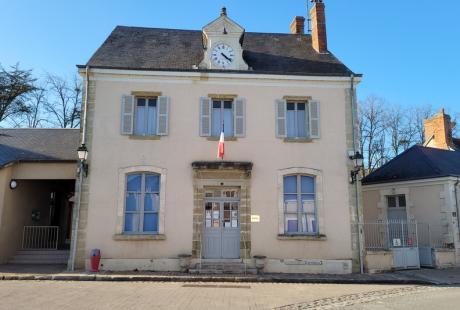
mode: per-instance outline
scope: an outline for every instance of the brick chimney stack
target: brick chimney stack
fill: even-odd
[[[294,34],[304,34],[305,32],[305,18],[301,16],[296,16],[290,26],[291,33]]]
[[[312,28],[312,34],[311,32],[312,40],[312,44],[314,49],[319,53],[328,53],[327,44],[326,22],[325,11],[325,6],[322,0],[309,0],[315,4],[310,11],[310,15]]]
[[[452,133],[454,125],[456,124],[451,121],[451,117],[445,113],[444,108],[432,118],[424,121],[424,130],[425,138],[424,145],[430,147],[442,149],[449,150],[453,149],[453,144]]]

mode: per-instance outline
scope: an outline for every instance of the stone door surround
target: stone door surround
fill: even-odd
[[[213,162],[192,162],[193,176],[193,191],[194,195],[193,218],[193,233],[192,258],[202,258],[202,245],[204,218],[204,213],[205,191],[214,188],[229,188],[227,187],[239,188],[240,196],[240,258],[245,259],[249,259],[251,254],[251,231],[250,218],[251,214],[250,201],[250,185],[251,173],[253,164],[250,162],[238,162],[217,161]]]

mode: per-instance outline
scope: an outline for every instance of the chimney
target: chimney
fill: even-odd
[[[296,16],[290,26],[291,33],[294,34],[304,34],[305,32],[305,18],[301,16]]]
[[[312,30],[311,37],[312,35],[312,44],[314,49],[319,53],[328,53],[327,46],[326,19],[325,14],[325,6],[322,0],[309,0],[315,4],[310,11],[310,14]]]
[[[424,145],[430,147],[447,150],[451,150],[453,148],[452,131],[455,124],[451,121],[451,117],[445,113],[444,109],[440,109],[442,110],[439,112],[430,119],[424,121],[424,130],[425,138]]]

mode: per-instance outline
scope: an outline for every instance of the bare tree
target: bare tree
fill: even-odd
[[[403,151],[407,150],[414,142],[416,133],[412,125],[411,116],[408,109],[404,109],[399,105],[393,105],[390,107],[388,107],[386,115],[387,132],[389,137],[389,146],[390,152],[392,157],[399,155]]]
[[[45,106],[51,117],[49,121],[55,126],[63,128],[76,128],[80,125],[81,103],[81,96],[82,92],[81,83],[76,76],[71,83],[61,77],[49,74],[47,80],[49,87],[49,98],[46,103]]]
[[[4,68],[0,65],[0,122],[12,117],[22,114],[28,111],[27,105],[25,103],[24,96],[33,91],[35,88],[34,84],[35,80],[32,76],[31,70],[23,70],[19,68],[19,64],[14,65],[16,66],[11,67],[9,71]]]
[[[34,128],[41,127],[42,123],[45,121],[43,113],[43,109],[45,104],[46,104],[48,92],[46,82],[42,85],[38,85],[34,91],[32,91],[27,100],[28,112],[24,116],[25,123],[28,128]]]
[[[371,172],[380,166],[384,162],[387,160],[385,139],[386,129],[386,114],[384,109],[385,103],[384,99],[373,96],[369,96],[365,101],[360,103],[359,115],[360,138],[361,150],[365,160],[364,161],[365,174]]]
[[[411,127],[414,132],[414,141],[412,142],[419,144],[423,144],[425,139],[424,132],[424,120],[431,118],[433,114],[433,109],[431,105],[426,105],[422,106],[418,106],[414,108],[409,112],[411,116]]]

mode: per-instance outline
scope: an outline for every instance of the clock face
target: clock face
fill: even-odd
[[[226,68],[228,67],[234,62],[235,58],[235,54],[233,49],[228,45],[221,43],[216,45],[213,49],[211,54],[211,58],[215,65],[220,67],[222,68]]]

